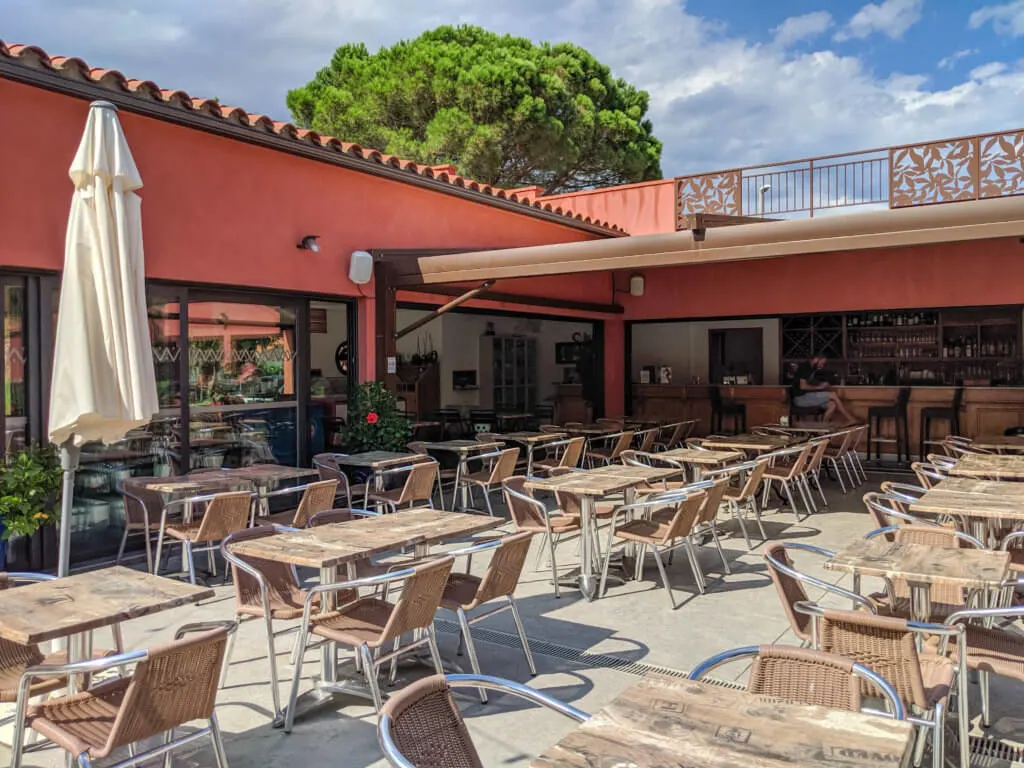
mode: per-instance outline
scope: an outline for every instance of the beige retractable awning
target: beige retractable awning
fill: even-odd
[[[420,257],[404,264],[398,277],[398,285],[411,286],[613,270],[627,270],[678,265],[785,257],[789,255],[898,247],[1024,236],[1024,196],[938,204],[899,209],[795,220],[765,222],[707,229],[702,240],[699,232],[688,230],[670,233],[551,245]]]

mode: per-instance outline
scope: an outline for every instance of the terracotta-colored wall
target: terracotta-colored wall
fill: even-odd
[[[675,179],[657,181],[599,189],[561,195],[543,196],[542,201],[570,209],[574,212],[613,223],[633,235],[672,232],[676,227]]]
[[[619,296],[628,320],[773,315],[797,313],[854,311],[859,309],[1024,304],[1024,245],[1015,238],[892,249],[804,255],[764,260],[675,267],[646,271],[644,297]]]
[[[347,279],[349,255],[354,249],[473,248],[509,247],[589,239],[595,236],[572,228],[447,195],[293,156],[121,111],[121,120],[143,179],[143,220],[147,275],[153,278],[361,297],[361,305],[373,296],[373,285],[358,287]],[[88,107],[85,101],[0,79],[0,109],[8,118],[0,122],[4,195],[0,211],[0,266],[58,270],[62,262],[67,213],[72,189],[66,172],[80,138]],[[362,377],[372,377],[373,313],[360,306]],[[297,250],[296,243],[304,234],[320,234],[320,254]]]

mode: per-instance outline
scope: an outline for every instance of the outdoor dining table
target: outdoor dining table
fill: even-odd
[[[588,601],[595,600],[597,583],[596,579],[597,565],[592,545],[594,526],[594,508],[596,500],[612,494],[623,493],[625,505],[631,503],[637,485],[666,479],[678,473],[677,469],[669,468],[610,465],[587,470],[581,470],[546,478],[529,477],[524,484],[527,489],[569,494],[580,498],[581,522],[581,561],[578,587]]]
[[[506,522],[501,518],[421,508],[333,524],[238,542],[231,550],[238,555],[291,565],[319,569],[321,584],[338,583],[340,568],[346,567],[346,579],[355,579],[357,562],[387,552],[413,546],[416,558],[427,555],[431,545],[491,530]],[[336,695],[346,694],[372,700],[372,694],[358,678],[339,680],[335,664],[336,650],[333,643],[324,643],[321,650],[321,676],[314,691],[300,698],[295,713],[305,715],[335,700]],[[274,721],[277,728],[283,724],[285,717],[284,712]],[[325,599],[323,609],[330,610],[333,606]]]
[[[967,477],[1017,481],[1024,480],[1024,456],[1016,455],[982,454],[968,454],[959,458],[954,466],[950,468],[949,475],[957,477]]]
[[[503,441],[510,442],[525,448],[526,456],[526,475],[532,475],[533,460],[535,451],[539,448],[543,448],[545,444],[562,440],[567,437],[567,433],[561,432],[549,432],[519,431],[498,435]]]
[[[532,768],[781,768],[897,768],[908,765],[912,758],[913,724],[880,716],[808,705],[786,703],[702,681],[676,680],[665,677],[650,677],[628,689],[530,764]]]
[[[191,522],[193,507],[187,500],[192,497],[235,491],[253,490],[253,480],[232,471],[222,470],[195,472],[183,475],[139,477],[129,478],[122,483],[125,490],[141,499],[145,507],[148,521],[155,522],[159,521],[164,507],[173,501],[185,500],[182,511],[183,522]]]
[[[939,482],[916,501],[912,502],[909,507],[911,512],[954,516],[972,524],[972,534],[985,541],[985,526],[992,521],[1011,521],[1015,523],[1024,523],[1024,483],[1018,483],[960,477],[953,477]]]
[[[377,450],[341,456],[340,454],[337,460],[340,467],[359,469],[370,472],[364,485],[368,488],[372,484],[377,491],[384,489],[382,471],[423,461],[428,458],[418,453]]]
[[[859,578],[864,575],[880,577],[888,581],[903,580],[909,587],[911,598],[911,609],[915,620],[928,622],[931,617],[930,589],[933,584],[948,584],[968,590],[985,592],[999,588],[1007,577],[1011,555],[1004,551],[935,547],[919,544],[890,542],[880,535],[869,539],[857,539],[824,562],[825,569],[853,573],[855,581],[854,591],[859,593]]]
[[[509,428],[514,429],[518,427],[525,427],[534,416],[529,413],[497,413],[496,420],[500,429],[504,430]]]
[[[314,468],[308,468],[269,464],[256,464],[236,469],[222,470],[234,476],[244,478],[251,481],[257,494],[259,514],[264,515],[270,515],[269,502],[267,495],[271,488],[284,481],[309,479],[319,477],[319,471]]]
[[[824,424],[792,425],[769,424],[758,427],[758,429],[773,430],[780,432],[797,434],[818,435],[827,434],[836,431],[835,427]]]
[[[741,461],[745,458],[745,454],[737,451],[719,450],[707,450],[691,448],[678,448],[656,454],[656,459],[665,459],[693,467],[693,479],[699,480],[703,469],[708,467],[716,468],[732,462]]]
[[[702,439],[701,443],[704,447],[721,450],[738,450],[748,452],[767,452],[786,448],[806,440],[805,438],[795,435],[791,436],[775,434],[769,434],[763,435],[750,433],[718,437],[710,437]]]
[[[467,470],[467,462],[475,454],[492,452],[504,448],[504,443],[500,441],[487,441],[464,439],[451,440],[425,443],[425,447],[428,453],[439,452],[454,453],[457,457],[456,471],[452,496],[452,511],[456,510],[456,497],[459,492],[460,481],[462,476]],[[464,510],[469,502],[466,488],[462,488],[462,506]],[[439,488],[442,507],[444,504],[443,490]]]
[[[1012,454],[1020,452],[1024,452],[1024,435],[981,435],[972,439],[971,443],[971,447],[987,450],[991,450],[1000,453],[1008,453]]]

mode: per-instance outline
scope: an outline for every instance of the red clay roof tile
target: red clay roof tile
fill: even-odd
[[[621,228],[611,223],[590,218],[531,199],[537,188],[526,188],[514,191],[491,186],[459,176],[454,165],[422,165],[310,130],[299,128],[289,122],[277,122],[266,116],[247,113],[243,108],[221,105],[216,100],[193,97],[181,90],[161,89],[151,81],[126,78],[120,71],[98,68],[90,68],[87,63],[77,57],[51,56],[37,46],[18,44],[6,44],[0,39],[0,56],[27,67],[53,71],[69,79],[91,82],[108,90],[122,92],[142,99],[157,100],[178,108],[275,134],[284,138],[318,146],[326,150],[341,153],[374,164],[391,166],[422,177],[429,178],[477,193],[482,196],[515,202],[527,208],[552,212],[574,222],[578,221],[607,230],[609,234],[625,234]]]

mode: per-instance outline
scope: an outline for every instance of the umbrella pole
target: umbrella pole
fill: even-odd
[[[58,577],[66,577],[69,572],[71,527],[75,472],[78,466],[80,450],[78,446],[74,445],[72,435],[61,447],[60,452],[63,475],[63,485],[60,520],[60,534],[58,572]]]

